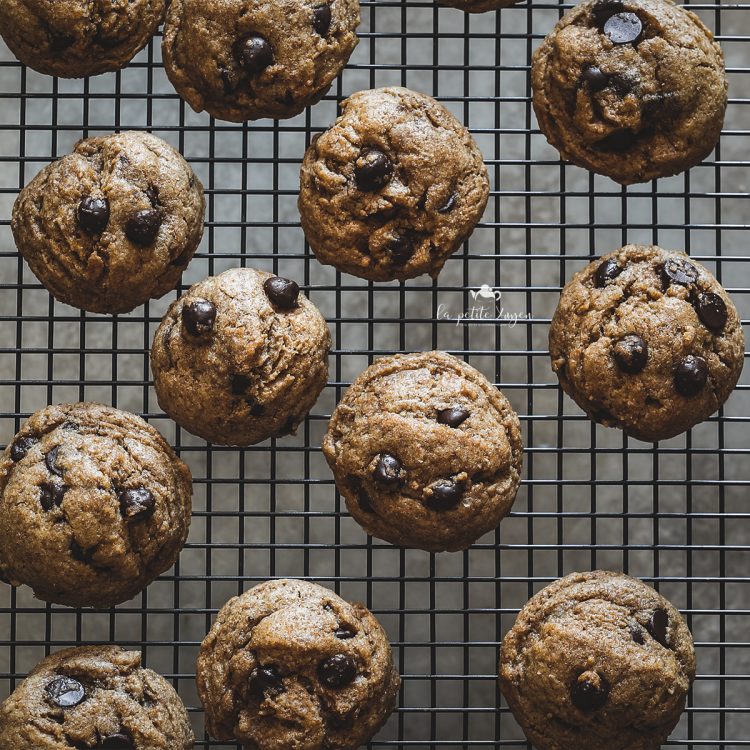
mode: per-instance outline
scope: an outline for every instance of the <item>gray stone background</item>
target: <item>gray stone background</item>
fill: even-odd
[[[687,614],[696,640],[699,674],[688,709],[670,744],[675,747],[738,747],[750,743],[749,521],[748,506],[748,374],[721,414],[686,435],[654,446],[626,439],[619,432],[591,425],[558,388],[547,358],[547,328],[563,282],[592,257],[634,240],[685,249],[717,271],[747,322],[750,313],[747,214],[750,5],[703,3],[693,6],[719,36],[727,56],[731,101],[719,150],[691,173],[628,189],[561,163],[538,131],[529,103],[528,60],[566,5],[536,2],[474,17],[418,0],[364,2],[360,44],[329,98],[295,120],[235,126],[195,114],[177,99],[161,68],[158,40],[124,71],[84,81],[59,81],[22,69],[0,43],[0,442],[9,442],[21,419],[51,401],[98,400],[146,415],[179,449],[195,476],[194,518],[189,541],[177,567],[133,601],[111,612],[77,611],[38,603],[27,590],[0,589],[0,699],[47,651],[78,643],[111,641],[142,650],[147,664],[172,678],[190,709],[201,746],[229,747],[205,738],[193,680],[196,651],[217,609],[230,596],[269,576],[309,576],[371,606],[389,632],[404,679],[401,707],[373,744],[420,748],[525,747],[523,736],[495,690],[497,644],[530,594],[564,573],[598,567],[624,570],[655,585]],[[17,192],[50,159],[69,151],[79,137],[117,129],[149,128],[183,150],[206,185],[209,202],[206,234],[199,254],[186,272],[183,285],[240,264],[275,270],[302,282],[330,322],[335,344],[331,357],[331,381],[299,435],[245,450],[210,448],[161,415],[152,390],[147,356],[150,337],[175,293],[119,318],[86,314],[52,301],[16,254],[7,221]],[[318,446],[341,389],[378,354],[441,347],[465,357],[500,386],[521,416],[527,446],[525,480],[511,516],[467,553],[433,556],[369,540],[343,509]],[[296,209],[299,164],[310,135],[332,123],[339,99],[358,89],[398,83],[439,97],[472,129],[486,157],[494,190],[483,221],[464,250],[449,261],[439,279],[372,285],[321,266],[306,251]],[[472,304],[467,290],[485,283],[500,288],[505,311],[523,316],[516,325],[438,320],[439,304],[454,317]]]

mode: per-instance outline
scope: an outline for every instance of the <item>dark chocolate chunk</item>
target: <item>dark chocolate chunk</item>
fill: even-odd
[[[260,73],[274,63],[274,55],[272,46],[266,39],[258,35],[253,35],[245,39],[241,44],[239,56],[242,66],[248,74],[255,75]]]
[[[284,691],[283,682],[281,676],[275,667],[271,666],[259,666],[251,672],[249,680],[249,687],[251,692],[258,700],[262,700],[266,691],[278,694]]]
[[[364,192],[373,192],[382,188],[393,178],[394,166],[390,158],[384,153],[376,149],[364,149],[356,160],[354,174],[357,188]]]
[[[393,455],[386,453],[381,453],[378,457],[377,463],[372,475],[374,480],[379,483],[388,486],[394,486],[402,484],[404,480],[404,474],[401,462]]]
[[[10,450],[11,459],[15,462],[22,460],[26,456],[28,452],[38,441],[38,439],[32,436],[26,436],[16,439],[12,444]]]
[[[389,256],[392,262],[398,265],[404,265],[413,255],[415,250],[412,242],[408,237],[401,234],[395,234],[386,245],[385,249]]]
[[[263,284],[263,288],[268,298],[273,305],[284,310],[290,310],[298,307],[299,287],[295,281],[278,276],[274,276],[267,279]]]
[[[50,473],[62,477],[63,473],[62,469],[56,464],[60,446],[54,446],[45,456],[45,464]]]
[[[698,314],[704,325],[713,331],[718,332],[722,331],[726,323],[728,315],[727,307],[722,297],[717,294],[710,292],[703,292],[698,295],[695,305]]]
[[[78,223],[84,231],[90,234],[98,234],[104,231],[108,224],[110,217],[109,201],[105,198],[97,198],[90,196],[86,196],[80,201],[77,213]]]
[[[348,640],[354,638],[357,632],[347,625],[341,625],[335,632],[336,638],[343,640]]]
[[[437,212],[443,214],[448,213],[454,209],[457,199],[456,193],[451,194],[443,205],[437,209]]]
[[[672,283],[687,287],[696,282],[698,278],[698,272],[695,266],[689,262],[680,258],[669,258],[661,268],[661,277],[663,286],[666,291]]]
[[[610,259],[603,261],[598,267],[594,275],[595,284],[597,288],[602,288],[621,274],[623,270],[615,260],[610,258]]]
[[[321,5],[313,9],[313,28],[320,36],[325,37],[328,33],[330,29],[332,18],[331,9],[329,5]]]
[[[357,673],[355,662],[352,657],[346,654],[336,654],[321,662],[318,668],[318,676],[321,682],[327,687],[336,689],[344,687],[352,683],[356,677]]]
[[[470,412],[466,409],[454,407],[438,410],[437,419],[438,423],[446,425],[453,428],[457,428],[470,416]]]
[[[63,501],[64,495],[68,488],[67,486],[48,482],[44,482],[40,484],[40,504],[45,511],[49,511],[55,506],[59,507]]]
[[[430,486],[431,494],[425,498],[425,504],[430,508],[434,510],[447,510],[456,506],[463,496],[465,489],[464,484],[451,479],[442,479],[437,481]]]
[[[82,684],[76,680],[68,677],[61,676],[55,678],[46,686],[45,690],[50,700],[56,705],[61,708],[70,708],[79,705],[86,697],[85,690]]]
[[[606,704],[610,691],[610,685],[604,676],[596,672],[587,670],[578,676],[571,687],[571,702],[580,710],[587,713],[593,712],[601,708]]]
[[[636,43],[641,37],[643,30],[643,25],[639,17],[635,13],[629,12],[620,12],[609,17],[604,24],[603,29],[604,34],[615,44],[625,44]]]
[[[640,336],[636,334],[630,334],[623,337],[616,342],[614,346],[614,358],[620,370],[625,373],[630,374],[636,374],[641,372],[645,368],[648,358],[648,347],[644,339]]]
[[[677,391],[682,395],[686,397],[690,397],[696,395],[703,389],[707,382],[708,376],[708,367],[705,359],[699,356],[688,355],[679,363],[675,372],[674,380]]]
[[[125,226],[125,234],[132,242],[140,246],[147,246],[152,244],[157,238],[162,221],[161,213],[158,209],[151,208],[138,211],[132,218],[128,220]]]
[[[653,613],[646,627],[651,636],[659,643],[666,648],[669,648],[668,638],[669,618],[667,611],[662,608],[658,608]]]
[[[121,512],[124,518],[130,521],[139,520],[153,513],[155,509],[155,500],[151,492],[143,486],[118,491],[118,496]]]
[[[231,390],[233,395],[243,395],[253,382],[248,376],[241,374],[234,374],[231,379]]]
[[[587,65],[582,72],[582,78],[588,85],[589,89],[596,92],[605,89],[609,82],[609,76],[602,71],[598,66],[592,65]]]
[[[217,314],[217,310],[215,306],[212,302],[202,299],[198,299],[183,307],[182,314],[183,325],[189,334],[196,337],[207,335],[213,330]]]

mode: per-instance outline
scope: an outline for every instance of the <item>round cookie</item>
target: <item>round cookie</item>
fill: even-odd
[[[155,334],[151,352],[151,362],[159,405],[175,421],[190,432],[214,443],[244,446],[292,433],[310,410],[327,382],[328,372],[327,358],[331,341],[326,322],[317,309],[300,291],[296,282],[253,269],[236,268],[198,283],[170,307]]]
[[[294,580],[277,580],[263,583],[230,600],[222,609],[201,647],[197,664],[198,694],[205,710],[207,732],[221,741],[237,741],[254,750],[322,750],[326,748],[352,750],[369,741],[391,714],[399,692],[400,678],[394,666],[388,638],[376,618],[362,605],[348,603],[331,591],[313,583]]]
[[[73,152],[45,167],[20,193],[13,208],[12,228],[16,244],[35,275],[57,300],[88,311],[103,313],[124,313],[174,288],[199,245],[202,236],[205,205],[203,187],[184,158],[164,141],[147,133],[129,132],[79,141]]]
[[[436,278],[446,261],[471,234],[484,213],[489,194],[489,179],[481,152],[467,129],[444,107],[429,96],[398,87],[359,91],[342,103],[342,114],[333,126],[313,140],[304,157],[301,172],[299,207],[304,233],[319,262],[359,277],[379,281],[411,278],[427,273]]]
[[[89,646],[62,650],[42,660],[11,695],[0,706],[0,746],[5,750],[71,750],[129,748],[133,750],[190,750],[194,747],[194,737],[185,707],[170,683],[155,672],[141,667],[141,655],[137,652],[127,652],[115,646]]]
[[[623,429],[629,436],[646,441],[659,441],[684,432],[717,411],[733,391],[743,367],[744,339],[738,314],[729,296],[707,269],[683,253],[664,250],[655,246],[629,245],[588,265],[565,286],[550,328],[549,343],[552,366],[564,391],[596,422]]]
[[[541,130],[563,158],[626,185],[680,173],[702,161],[712,151],[720,135],[727,103],[727,83],[722,50],[698,16],[668,0],[585,0],[567,13],[535,52],[532,63],[533,104]]]
[[[121,69],[149,42],[156,32],[165,14],[165,0],[108,0],[104,2],[82,2],[78,0],[1,0],[0,5],[0,34],[10,49],[22,63],[41,73],[68,78],[80,78]]]
[[[500,687],[517,721],[536,750],[658,750],[678,722],[696,672],[693,638],[682,616],[667,600],[641,581],[619,573],[596,571],[589,573],[574,573],[540,590],[524,607],[502,643],[500,666]]]
[[[158,576],[174,564],[187,537],[190,522],[192,488],[190,471],[156,430],[136,415],[91,402],[46,407],[30,417],[0,457],[0,577],[15,585],[28,584],[41,600],[70,606],[106,608],[133,598]]]
[[[482,13],[487,11],[496,10],[514,5],[521,0],[438,0],[439,4],[459,9],[469,13]]]
[[[441,351],[380,358],[355,380],[334,411],[323,444],[324,453],[350,513],[366,532],[397,545],[434,552],[466,549],[482,535],[495,528],[511,508],[521,479],[522,447],[519,419],[502,393],[473,367]]]
[[[205,110],[216,118],[236,122],[268,117],[282,119],[294,116],[321,99],[342,70],[358,42],[356,30],[360,22],[360,0],[172,0],[165,23],[163,42],[163,56],[167,74],[178,93],[197,113]]]

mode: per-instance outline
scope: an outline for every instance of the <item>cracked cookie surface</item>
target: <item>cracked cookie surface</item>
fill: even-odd
[[[184,158],[167,143],[148,133],[129,132],[79,141],[74,151],[44,168],[21,192],[13,208],[12,227],[15,242],[34,274],[57,300],[88,311],[104,313],[124,313],[173,289],[197,249],[203,233],[204,202],[203,187]]]
[[[249,445],[293,432],[314,404],[327,381],[330,334],[326,321],[293,281],[252,269],[232,269],[195,285],[170,307],[155,334],[151,352],[151,363],[159,405],[179,424],[191,432],[211,442],[230,445]]]
[[[141,667],[141,655],[137,652],[127,652],[115,646],[86,646],[60,651],[42,660],[16,689],[0,706],[0,750],[83,750],[99,748],[130,748],[134,750],[190,750],[194,745],[194,738],[184,705],[170,683],[155,672]]]
[[[153,37],[164,16],[166,4],[164,0],[95,0],[88,2],[77,0],[3,0],[0,4],[0,33],[10,49],[22,63],[41,73],[69,78],[81,78],[123,68]]]
[[[565,286],[550,328],[549,343],[552,366],[563,388],[594,421],[623,429],[628,435],[646,441],[667,439],[685,431],[717,411],[733,391],[743,367],[744,339],[738,313],[725,290],[705,267],[680,252],[667,251],[655,246],[629,245],[588,265]]]
[[[368,533],[397,545],[434,551],[454,551],[467,548],[483,534],[495,528],[511,508],[520,482],[522,447],[519,419],[502,393],[473,367],[441,351],[380,358],[355,380],[334,411],[322,448],[350,513]]]
[[[369,741],[394,709],[400,685],[387,636],[377,620],[363,605],[347,603],[330,590],[310,582],[283,579],[263,583],[230,600],[219,613],[200,650],[197,667],[198,692],[206,713],[207,732],[219,740],[236,740],[249,750],[320,750],[324,748],[352,750]]]
[[[178,92],[196,112],[206,111],[219,119],[239,122],[267,117],[283,119],[294,116],[321,99],[344,66],[358,42],[356,30],[360,22],[359,0],[173,0],[168,11],[164,33],[163,50],[166,72]]]
[[[619,573],[596,571],[589,573],[574,573],[547,586],[523,607],[514,625],[502,641],[500,664],[500,687],[512,711],[531,743],[540,750],[658,750],[677,724],[695,675],[695,656],[692,636],[682,616],[667,600],[643,582]]]
[[[378,281],[411,278],[427,273],[436,278],[446,261],[471,234],[484,213],[489,194],[489,180],[481,152],[467,129],[444,107],[429,96],[398,87],[360,91],[342,102],[342,114],[331,128],[314,139],[304,157],[301,172],[299,207],[304,233],[319,262],[359,277]]]
[[[72,606],[107,607],[131,599],[159,575],[174,564],[187,537],[190,522],[192,485],[190,471],[156,430],[135,415],[96,403],[79,403],[45,407],[27,421],[0,457],[0,576],[15,585],[27,584],[41,600]]]
[[[533,104],[541,130],[563,158],[626,185],[683,172],[706,158],[719,139],[727,103],[727,83],[722,50],[711,33],[696,15],[666,0],[586,0],[568,12],[535,52],[532,64]]]

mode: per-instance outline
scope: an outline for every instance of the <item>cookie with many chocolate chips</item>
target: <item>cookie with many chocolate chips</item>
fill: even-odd
[[[91,2],[76,0],[1,0],[0,5],[0,35],[20,61],[38,72],[68,78],[80,78],[121,69],[152,39],[165,15],[166,0],[111,0]]]
[[[158,576],[174,564],[187,537],[190,522],[192,485],[190,471],[156,430],[136,415],[98,404],[80,403],[46,407],[30,417],[0,457],[0,576],[14,585],[30,585],[38,599],[78,607],[109,607],[133,598]]]
[[[207,732],[220,741],[236,741],[253,750],[322,750],[326,748],[353,750],[368,742],[385,722],[395,706],[400,683],[387,636],[375,617],[362,605],[348,603],[326,588],[306,581],[280,580],[265,582],[230,600],[220,611],[200,650],[197,666],[198,694],[205,710]]]
[[[185,707],[170,683],[158,674],[141,666],[141,655],[137,652],[127,652],[115,646],[89,646],[62,650],[42,660],[16,689],[0,706],[0,749],[5,750],[125,750],[192,750],[194,738]]]
[[[513,713],[528,739],[539,750],[659,750],[678,722],[695,675],[695,657],[692,636],[681,614],[662,596],[641,581],[619,573],[596,571],[589,573],[574,573],[540,590],[523,608],[502,643],[500,663],[500,687]]]
[[[360,0],[172,0],[164,28],[163,51],[166,72],[179,94],[197,112],[205,111],[219,119],[239,122],[267,117],[282,119],[294,116],[321,99],[342,70],[358,42],[356,30],[360,22]]]
[[[327,381],[328,370],[327,357],[331,341],[326,321],[294,281],[252,269],[232,269],[195,285],[170,307],[155,334],[151,352],[151,362],[159,405],[179,424],[189,431],[214,443],[246,446],[293,432],[314,404]]]
[[[567,13],[534,54],[532,65],[533,103],[541,131],[565,159],[626,185],[678,173],[700,163],[713,149],[721,132],[727,101],[727,82],[722,51],[710,32],[696,15],[669,0],[585,0]]]
[[[522,446],[519,419],[502,393],[473,367],[441,351],[380,358],[355,380],[334,411],[322,448],[351,514],[368,533],[397,545],[431,551],[454,551],[467,548],[481,536],[496,527],[510,509],[519,486],[522,461]]]
[[[203,233],[204,201],[203,187],[184,158],[163,140],[147,133],[129,132],[79,141],[73,152],[46,167],[22,190],[13,208],[12,228],[17,247],[37,277],[57,300],[88,311],[103,313],[124,313],[174,288],[197,249]]]
[[[724,289],[707,269],[683,253],[664,250],[655,246],[629,245],[588,265],[565,286],[551,324],[549,342],[552,365],[562,387],[592,419],[607,426],[619,427],[631,436],[646,442],[670,438],[691,428],[717,411],[733,391],[743,367],[744,339],[738,313]]]
[[[404,88],[393,87],[358,92],[342,103],[342,114],[331,128],[314,139],[305,155],[301,171],[299,206],[304,233],[319,261],[353,275],[372,280],[408,279],[427,273],[436,277],[451,254],[469,237],[482,216],[489,196],[489,180],[481,152],[467,129],[448,110],[430,97]]]
[[[495,10],[511,6],[521,1],[519,0],[438,0],[439,4],[456,8],[469,13],[480,13]]]

